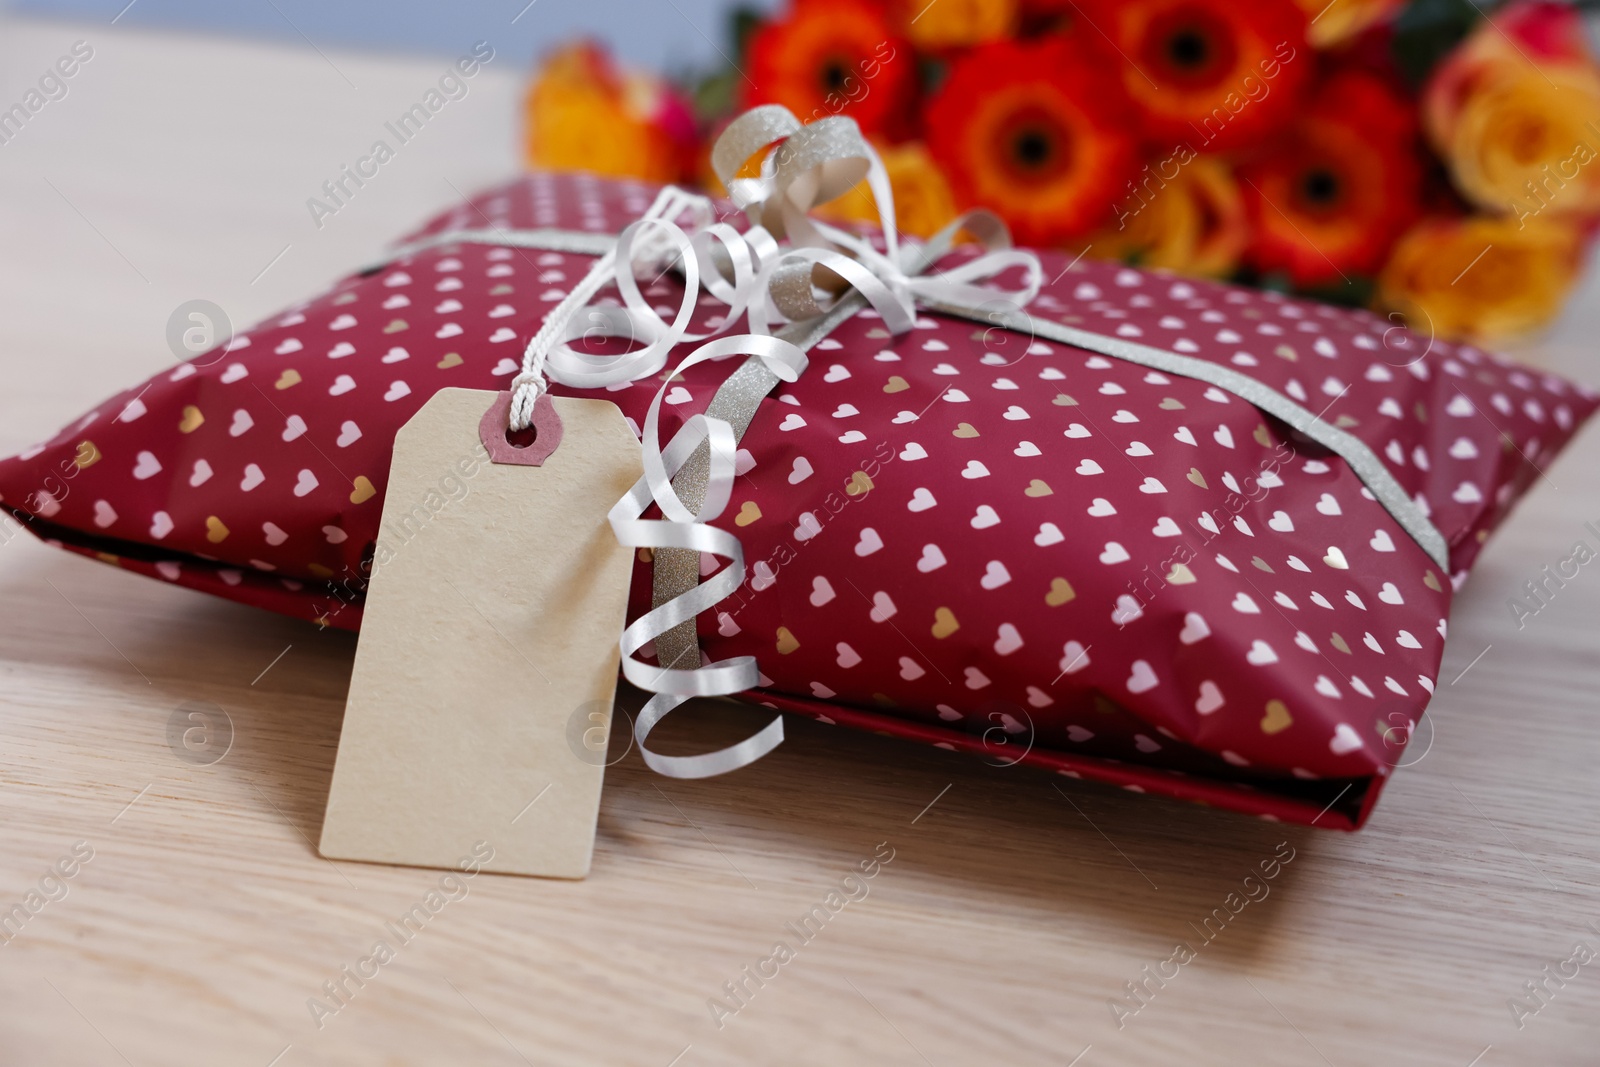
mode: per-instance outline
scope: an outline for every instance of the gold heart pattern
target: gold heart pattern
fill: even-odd
[[[1415,367],[1394,362],[1384,339],[1392,323],[1287,298],[1150,275],[1118,265],[1042,253],[1049,280],[1035,314],[1239,370],[1361,439],[1456,547],[1448,574],[1430,562],[1342,462],[1218,387],[1034,337],[992,359],[970,322],[920,312],[911,332],[892,336],[876,318],[851,318],[811,351],[812,369],[768,395],[739,444],[735,498],[715,524],[739,531],[746,551],[746,583],[698,622],[706,659],[755,655],[773,703],[812,714],[846,706],[854,723],[979,751],[990,727],[1033,741],[1029,759],[1122,784],[1310,822],[1338,791],[1316,802],[1316,780],[1373,780],[1395,752],[1373,724],[1390,705],[1420,709],[1434,686],[1452,584],[1504,511],[1498,426],[1541,456],[1553,456],[1596,405],[1572,387],[1440,341]],[[89,413],[36,453],[0,462],[0,496],[56,525],[151,550],[114,554],[122,567],[348,627],[358,618],[328,587],[359,576],[376,530],[393,433],[440,387],[504,390],[520,368],[521,345],[590,268],[585,255],[464,245],[439,247],[338,284],[332,292],[239,335],[213,359],[169,369]],[[647,210],[652,192],[637,184],[536,174],[477,201],[490,227],[572,227],[589,218],[613,232]],[[730,366],[713,362],[674,380],[661,409],[668,428],[705,409]],[[644,382],[581,394],[609,400],[640,425],[656,383]],[[1262,782],[1303,772],[1300,799],[1228,784],[1244,772]],[[667,276],[646,291],[652,305],[675,306],[682,283]],[[469,495],[476,456],[465,455],[450,483]],[[1338,804],[1317,825],[1348,825],[1359,805]],[[76,473],[47,483],[63,461]]]

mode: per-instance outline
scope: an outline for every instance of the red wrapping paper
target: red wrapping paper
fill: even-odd
[[[1450,543],[1450,574],[1441,573],[1340,459],[1220,388],[1045,340],[924,313],[909,334],[892,338],[871,311],[855,315],[812,350],[810,371],[767,396],[743,440],[732,503],[717,523],[742,537],[750,573],[741,591],[698,621],[706,657],[757,656],[763,680],[752,701],[821,719],[1279,819],[1353,830],[1364,821],[1434,689],[1451,597],[1492,528],[1597,405],[1594,392],[1464,347],[1418,338],[1371,314],[1040,252],[1049,284],[1027,310],[1038,317],[1239,368],[1366,442]],[[346,280],[212,352],[105,401],[43,444],[0,463],[0,500],[19,523],[63,547],[139,573],[330,625],[357,628],[395,431],[440,387],[507,389],[527,339],[592,262],[584,255],[466,244],[429,250]],[[477,197],[410,236],[485,226],[615,232],[647,210],[654,188],[577,176],[532,176]],[[666,397],[662,439],[705,406],[732,364],[696,366]],[[415,503],[417,537],[434,511],[470,507],[470,474]],[[585,392],[615,401],[637,424],[660,381]],[[649,608],[649,560],[639,561],[633,611]],[[682,285],[667,275],[646,293],[676,308]]]

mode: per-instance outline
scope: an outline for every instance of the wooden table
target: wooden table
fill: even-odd
[[[1369,827],[1357,835],[1303,831],[801,721],[760,769],[691,784],[647,774],[634,753],[608,773],[592,877],[578,884],[482,875],[320,1026],[307,1006],[438,881],[438,872],[327,861],[315,852],[355,639],[132,576],[18,538],[0,548],[0,904],[7,911],[79,842],[94,855],[0,952],[0,1063],[7,1067],[585,1064],[1272,1065],[1586,1066],[1600,1062],[1600,960],[1585,966],[1519,1028],[1507,1002],[1583,940],[1600,950],[1600,580],[1586,571],[1519,631],[1505,599],[1600,516],[1600,428],[1589,428],[1492,543],[1456,605],[1427,756],[1397,775]],[[170,364],[164,322],[180,301],[205,296],[244,324],[314,291],[428,212],[512,171],[520,72],[494,66],[319,231],[303,203],[443,71],[444,64],[15,19],[0,31],[6,105],[79,38],[96,49],[63,100],[53,101],[0,153],[2,450],[42,439],[97,398]],[[213,701],[232,719],[231,750],[208,766],[179,760],[166,737],[173,713],[189,701]],[[1533,360],[1595,381],[1600,311],[1595,283]],[[894,859],[808,943],[786,930],[880,847]],[[1206,944],[1195,931],[1283,841],[1294,855],[1270,887]],[[798,952],[719,1027],[708,1004],[781,940]],[[740,717],[708,708],[686,732],[704,742],[741,730]],[[1109,1003],[1139,980],[1149,1003],[1119,1026]],[[1182,940],[1202,946],[1163,986],[1148,980]]]

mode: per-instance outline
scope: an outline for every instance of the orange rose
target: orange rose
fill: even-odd
[[[890,182],[899,230],[903,233],[919,237],[929,237],[955,218],[958,212],[948,183],[921,142],[910,142],[891,147],[878,146]],[[822,207],[818,213],[835,219],[876,223],[880,217],[877,206],[868,186],[860,182],[843,196]]]
[[[1405,0],[1299,0],[1300,5],[1311,20],[1308,27],[1308,37],[1314,48],[1324,49],[1339,45],[1355,37],[1365,30],[1390,19],[1406,4]]]
[[[547,57],[526,98],[528,163],[537,169],[580,170],[603,175],[667,182],[679,180],[691,170],[695,144],[694,120],[687,106],[662,80],[636,72],[619,72],[602,45],[586,42],[566,46]]]
[[[1090,239],[1091,256],[1134,262],[1142,266],[1208,277],[1225,277],[1233,272],[1250,237],[1248,217],[1239,187],[1229,167],[1216,157],[1178,155],[1147,166],[1134,190],[1117,210],[1117,222]]]
[[[1435,70],[1423,95],[1423,122],[1430,140],[1447,164],[1456,187],[1472,202],[1487,211],[1524,217],[1548,212],[1555,217],[1600,213],[1600,167],[1590,165],[1600,153],[1600,76],[1584,42],[1580,18],[1570,6],[1548,3],[1519,3],[1496,14]]]
[[[1401,312],[1414,330],[1449,339],[1500,340],[1525,334],[1549,322],[1559,312],[1578,275],[1582,257],[1582,240],[1572,227],[1539,217],[1522,223],[1506,216],[1427,219],[1400,240],[1379,278],[1378,302],[1384,309]]]

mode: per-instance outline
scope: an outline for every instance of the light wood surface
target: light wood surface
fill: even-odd
[[[1505,599],[1600,518],[1600,429],[1589,428],[1494,540],[1456,605],[1427,756],[1397,774],[1369,827],[1357,835],[1302,831],[805,722],[757,769],[694,784],[654,777],[631,754],[608,772],[592,876],[576,883],[480,875],[319,1029],[306,1004],[438,883],[439,872],[325,861],[315,853],[355,640],[59,554],[24,536],[0,546],[0,911],[10,909],[80,840],[94,856],[0,953],[0,1062],[4,1067],[619,1064],[1174,1065],[1579,1067],[1600,1062],[1600,959],[1584,967],[1519,1029],[1506,1002],[1584,939],[1599,950],[1600,826],[1600,572],[1585,571],[1519,632]],[[96,56],[0,155],[0,448],[9,453],[49,434],[99,397],[168,365],[164,321],[180,301],[209,297],[243,324],[310,293],[455,196],[512,173],[519,71],[492,66],[344,210],[315,230],[303,202],[436,78],[444,61],[404,60],[14,19],[0,25],[0,103],[8,105],[78,38],[90,40]],[[1295,859],[1119,1030],[1107,1002],[1170,956],[1283,841]],[[214,701],[232,718],[232,749],[210,766],[180,761],[166,743],[169,718],[186,701]],[[1595,282],[1533,357],[1543,366],[1600,381]],[[894,859],[807,944],[787,930],[885,842]],[[798,951],[720,1030],[706,1004],[781,939]],[[745,729],[745,714],[707,708],[676,733],[701,745]]]

